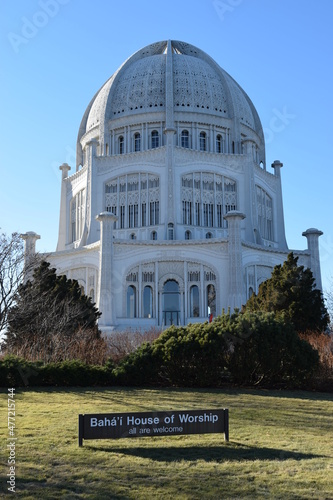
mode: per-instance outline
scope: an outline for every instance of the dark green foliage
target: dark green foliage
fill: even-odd
[[[324,302],[321,291],[315,288],[315,282],[311,270],[297,265],[298,257],[294,257],[293,253],[290,253],[283,265],[275,266],[271,278],[262,283],[259,288],[258,295],[254,295],[250,298],[245,306],[245,310],[254,311],[262,311],[273,312],[277,315],[283,315],[287,321],[291,322],[297,332],[303,332],[311,330],[325,331],[329,323],[329,317]]]
[[[277,317],[272,313],[260,312],[254,313],[249,311],[243,314],[235,315],[232,322],[232,334],[228,336],[231,340],[233,334],[233,352],[230,358],[229,369],[233,380],[238,384],[249,384],[253,385],[262,384],[271,385],[280,384],[290,387],[301,386],[318,370],[319,362],[318,353],[306,342],[300,339],[291,324],[282,317]]]
[[[6,341],[7,350],[24,346],[28,343],[36,343],[36,337],[40,339],[41,343],[52,336],[61,334],[61,338],[64,342],[80,329],[96,330],[96,337],[100,337],[97,327],[97,320],[100,314],[89,297],[82,294],[78,282],[74,280],[69,280],[64,276],[57,276],[55,269],[50,268],[50,263],[42,262],[39,267],[35,269],[32,280],[20,286],[17,293],[15,306],[11,308],[8,317],[8,331]]]
[[[115,378],[112,371],[109,366],[99,366],[89,365],[79,361],[64,361],[60,363],[52,363],[44,364],[40,362],[27,362],[25,359],[10,355],[3,358],[0,362],[0,385],[3,387],[45,386],[97,386],[114,385]]]
[[[145,344],[121,363],[115,372],[117,383],[128,385],[173,385],[183,387],[216,387],[226,382],[251,385],[283,385],[287,387],[302,386],[318,368],[318,355],[307,342],[300,340],[293,328],[282,316],[276,318],[273,313],[260,312],[256,313],[251,312],[239,313],[224,314],[216,319],[213,323],[195,324],[180,328],[174,327],[169,328],[156,340],[151,344]]]
[[[144,386],[145,385],[160,385],[159,378],[159,374],[160,360],[158,356],[153,353],[151,344],[147,342],[141,345],[137,350],[125,357],[114,370],[114,373],[117,381],[116,383],[120,385]]]
[[[219,386],[224,377],[228,354],[228,344],[223,335],[218,324],[214,323],[198,323],[179,328],[173,326],[164,332],[152,345],[152,349],[153,355],[158,357],[161,362],[159,373],[159,380],[163,383],[180,386],[195,387],[200,387]]]

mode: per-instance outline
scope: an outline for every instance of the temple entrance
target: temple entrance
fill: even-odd
[[[178,283],[174,280],[169,280],[164,284],[163,291],[162,300],[163,322],[165,326],[178,325],[180,322],[180,294],[179,287]]]

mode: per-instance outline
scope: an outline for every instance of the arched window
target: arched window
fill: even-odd
[[[152,231],[150,235],[150,239],[153,240],[157,240],[157,233],[156,231]]]
[[[153,292],[151,287],[150,286],[146,286],[144,287],[143,296],[143,316],[146,318],[152,318],[153,316]]]
[[[159,135],[158,131],[154,130],[151,134],[151,145],[152,149],[160,147],[159,146]]]
[[[118,220],[115,227],[119,229],[143,227],[148,226],[157,226],[160,222],[159,212],[160,196],[160,184],[159,175],[141,172],[137,172],[129,175],[124,175],[109,180],[105,185],[105,210],[118,216]]]
[[[204,132],[200,132],[200,142],[199,140],[200,147],[200,151],[206,151],[206,133]]]
[[[135,318],[136,316],[136,288],[132,285],[128,287],[127,292],[127,318]]]
[[[223,151],[223,146],[222,148],[223,144],[222,141],[223,141],[222,137],[219,133],[216,137],[216,152],[218,153],[222,153]]]
[[[199,317],[200,313],[199,304],[199,289],[197,285],[195,285],[190,288],[190,317]]]
[[[207,232],[206,235],[206,239],[211,239],[212,237],[212,233],[211,232]]]
[[[124,154],[124,137],[122,136],[121,135],[118,139],[118,144],[119,154]]]
[[[173,223],[169,223],[168,226],[168,240],[173,240],[174,238],[174,225]]]
[[[208,318],[212,313],[213,317],[216,316],[216,295],[215,286],[211,284],[210,283],[207,287],[206,291],[207,293],[206,297],[207,303],[207,314]]]
[[[137,152],[141,151],[141,138],[140,133],[135,133],[134,138],[134,151]]]
[[[185,240],[189,240],[193,238],[192,237],[191,231],[187,230],[186,232],[185,230]]]
[[[131,233],[130,238],[132,240],[136,240],[136,234],[135,233]]]
[[[70,228],[71,232],[69,236],[70,236],[71,242],[73,242],[81,238],[83,230],[84,215],[85,197],[85,190],[83,189],[76,194],[72,199],[70,204],[71,216],[71,224]]]
[[[189,148],[189,134],[188,130],[183,130],[181,134],[181,147],[185,148]]]
[[[169,280],[164,284],[163,291],[162,299],[163,309],[163,321],[166,326],[173,325],[173,324],[178,325],[180,318],[180,296],[179,287],[178,283],[174,280]]]
[[[236,181],[221,175],[207,172],[197,173],[191,174],[187,174],[182,177],[182,190],[181,194],[182,200],[182,223],[186,226],[201,226],[209,228],[217,227],[218,228],[223,228],[227,227],[227,223],[224,219],[224,215],[231,210],[237,210],[237,186]],[[214,234],[207,234],[206,238],[213,237]]]
[[[273,233],[273,208],[272,199],[264,189],[257,185],[256,188],[257,196],[258,218],[258,225],[261,237],[268,240],[272,241],[274,236]]]

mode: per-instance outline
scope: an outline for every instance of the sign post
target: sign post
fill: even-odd
[[[83,439],[87,440],[96,439],[113,439],[137,437],[151,437],[171,435],[203,434],[208,433],[224,433],[224,437],[225,441],[229,441],[229,414],[228,409],[214,409],[210,410],[184,410],[180,411],[127,413],[79,414],[79,446],[83,446]]]

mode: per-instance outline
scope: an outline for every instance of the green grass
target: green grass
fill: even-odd
[[[329,394],[302,392],[238,390],[155,390],[117,388],[113,389],[74,389],[28,389],[16,391],[16,485],[18,498],[33,499],[164,499],[236,499],[240,498],[299,499],[333,499],[333,396]],[[222,435],[215,434],[112,440],[85,441],[82,448],[78,447],[78,414],[83,413],[217,408],[228,407],[230,414],[230,442],[225,444]],[[6,411],[1,419],[1,435],[8,438]],[[7,466],[1,472],[2,493],[6,493]],[[1,446],[1,462],[6,464],[8,457],[7,447]],[[7,394],[1,393],[1,407],[6,407]]]

